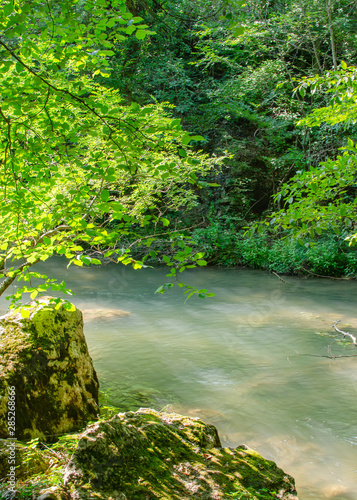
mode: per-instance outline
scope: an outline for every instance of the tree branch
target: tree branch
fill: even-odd
[[[19,266],[14,272],[14,273],[11,277],[7,276],[0,286],[0,296],[4,293],[9,286],[13,283],[21,272],[27,267],[29,267],[39,262],[40,258],[37,259],[37,260],[32,263],[27,262],[27,261]]]
[[[330,359],[349,358],[353,357],[357,357],[357,355],[340,355],[336,356],[330,355],[320,355],[312,354],[306,353],[308,354],[298,354],[296,357],[306,356],[311,357],[325,358]],[[288,356],[288,361],[290,361],[290,358],[294,357],[292,356]]]
[[[336,47],[335,36],[333,26],[332,13],[332,9],[331,0],[327,0],[327,5],[328,25],[330,33],[331,48],[333,61],[334,70],[337,71],[337,58]]]
[[[109,128],[110,132],[108,137],[116,147],[120,150],[124,157],[126,162],[128,163],[126,155],[123,149],[112,136],[115,132],[115,131],[105,118],[98,113],[94,108],[89,105],[81,98],[66,89],[59,88],[54,85],[45,78],[38,72],[37,72],[29,66],[18,56],[0,39],[0,45],[4,47],[11,55],[14,59],[20,63],[25,69],[33,75],[41,80],[49,88],[59,93],[65,94],[69,96],[74,100],[78,102],[94,115]]]
[[[337,323],[338,323],[342,320],[337,320],[333,326],[336,332],[340,333],[344,336],[342,337],[345,338],[345,336],[349,336],[351,339],[354,345],[357,346],[357,341],[356,337],[351,334],[347,332],[345,332],[337,328]]]
[[[38,258],[33,262],[31,263],[27,261],[22,264],[14,271],[12,276],[6,276],[6,271],[4,274],[5,279],[0,285],[0,296],[5,292],[8,287],[12,284],[26,267],[32,266],[38,263],[42,259]],[[42,242],[45,237],[50,237],[60,232],[69,230],[73,229],[70,226],[63,224],[42,234],[36,242],[35,240],[35,246]],[[0,261],[0,266],[0,270],[4,271],[4,269],[1,269],[4,265],[5,261],[5,257],[4,259]]]
[[[35,242],[35,246],[42,242],[45,237],[50,237],[60,232],[74,229],[70,226],[65,224],[58,226],[55,228],[48,231],[41,235],[39,239],[36,241]]]

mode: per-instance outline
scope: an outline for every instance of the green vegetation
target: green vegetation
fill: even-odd
[[[104,259],[140,267],[158,261],[169,265],[169,282],[157,291],[162,292],[188,267],[208,263],[232,266],[243,265],[265,268],[280,272],[354,276],[357,272],[355,251],[343,242],[355,243],[356,97],[356,9],[353,0],[266,1],[210,0],[139,0],[47,0],[4,0],[0,8],[1,133],[0,206],[0,295],[17,279],[27,283],[12,296],[15,302],[27,291],[33,298],[49,289],[68,292],[66,285],[32,271],[30,266],[55,254],[64,255],[72,265],[97,265]],[[187,295],[207,296],[206,290],[196,290],[181,283]],[[253,236],[253,229],[263,221],[263,233]]]
[[[116,89],[103,86],[98,79],[108,76],[109,59],[116,45],[135,33],[135,40],[142,40],[151,33],[140,17],[134,17],[120,0],[114,2],[91,0],[80,2],[55,1],[44,3],[39,0],[17,1],[8,0],[2,3],[0,14],[1,31],[0,48],[2,80],[0,116],[1,126],[0,221],[0,270],[3,280],[0,286],[0,295],[17,279],[29,282],[12,297],[20,300],[22,292],[30,292],[33,299],[48,289],[66,291],[65,283],[59,283],[30,269],[33,264],[46,260],[53,254],[65,255],[70,264],[83,265],[100,264],[100,256],[140,268],[144,262],[131,258],[129,249],[121,244],[122,237],[129,236],[131,242],[141,243],[140,228],[146,228],[146,238],[143,242],[147,248],[170,223],[170,219],[162,216],[169,210],[188,208],[194,203],[195,195],[191,187],[197,183],[197,174],[209,169],[212,163],[204,155],[193,152],[188,143],[202,139],[182,130],[180,120],[172,118],[167,110],[171,105],[158,103],[142,106],[134,102],[126,104]],[[32,279],[41,280],[33,286]]]
[[[343,237],[347,237],[348,233],[336,235],[332,233],[324,233],[313,241],[303,245],[291,236],[283,238],[266,228],[248,238],[243,234],[222,227],[217,224],[213,224],[205,229],[195,231],[193,237],[200,247],[205,251],[208,262],[213,262],[223,266],[230,266],[239,265],[259,269],[267,269],[275,273],[289,274],[354,277],[357,269],[357,254],[354,248],[350,247]]]
[[[40,441],[39,438],[33,439],[25,443],[17,442],[16,447],[16,452],[18,459],[19,466],[17,468],[17,498],[30,499],[42,489],[63,485],[63,478],[64,470],[76,448],[80,438],[80,433],[73,433],[60,436],[55,443],[47,444]],[[101,409],[102,416],[100,421],[108,420],[120,411],[118,408],[111,407],[103,405]],[[7,465],[7,456],[4,452],[4,457],[0,456],[0,468],[3,464],[2,459],[5,458],[4,463],[4,468],[5,476]],[[7,492],[4,484],[4,494]]]
[[[277,498],[278,491],[295,492],[294,481],[272,462],[263,458],[256,452],[244,446],[234,448],[221,448],[216,428],[199,420],[172,413],[160,413],[149,409],[136,412],[114,414],[118,409],[106,408],[106,419],[102,419],[87,429],[85,436],[76,434],[63,437],[57,443],[47,446],[35,439],[25,444],[17,444],[17,451],[22,459],[18,484],[18,498],[29,499],[42,488],[63,485],[63,472],[71,458],[72,462],[67,478],[66,487],[72,494],[84,485],[99,498],[110,498],[112,491],[119,491],[138,500],[144,494],[151,498],[183,499],[194,498],[196,493],[210,495],[213,491],[222,498],[261,499]],[[110,471],[104,485],[97,479],[102,477],[104,471]],[[184,480],[189,474],[190,482]]]
[[[8,293],[15,280],[26,283],[11,296],[14,304],[28,291],[33,299],[49,290],[70,293],[65,284],[32,270],[32,266],[55,255],[64,255],[72,266],[97,265],[109,260],[138,268],[158,262],[168,265],[168,282],[156,289],[161,294],[177,281],[187,296],[207,297],[213,294],[182,283],[178,277],[188,268],[207,265],[246,266],[284,273],[357,277],[356,183],[357,137],[356,1],[352,0],[118,0],[2,0],[0,10],[0,295]],[[41,453],[40,461],[37,441],[29,442],[22,462],[38,487],[60,482],[63,466],[79,438],[64,438]],[[274,498],[274,492],[262,490],[258,493],[246,488],[231,494],[232,498]],[[32,484],[24,484],[22,496],[30,496]]]

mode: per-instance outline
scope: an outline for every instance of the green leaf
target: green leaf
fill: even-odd
[[[163,255],[162,257],[163,261],[167,264],[171,264],[171,260],[167,255]]]
[[[109,200],[110,196],[110,194],[108,190],[104,189],[101,192],[100,196],[101,200],[105,202]]]
[[[127,34],[130,35],[135,31],[136,31],[136,26],[132,25],[130,26],[128,26],[125,31],[126,31]],[[139,38],[141,37],[136,37]]]
[[[187,135],[183,137],[181,141],[182,144],[184,145],[188,145],[189,143],[192,139],[189,135]]]
[[[244,34],[245,28],[241,26],[239,27],[234,29],[234,37],[238,37]]]
[[[29,309],[23,307],[20,309],[20,313],[22,317],[22,318],[26,319],[30,317],[30,313]]]
[[[91,263],[91,258],[89,256],[85,255],[81,255],[81,257],[80,257],[82,262],[86,265],[90,265]]]
[[[137,30],[135,34],[136,38],[138,38],[140,40],[146,39],[145,38],[148,33],[146,30],[139,30],[141,29]]]

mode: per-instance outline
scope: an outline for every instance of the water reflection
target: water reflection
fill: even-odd
[[[199,270],[189,273],[186,280],[198,287],[208,288],[216,293],[215,299],[202,300],[195,298],[185,303],[179,289],[161,297],[152,293],[166,280],[164,271],[150,269],[135,271],[117,266],[64,271],[61,259],[51,261],[52,271],[68,281],[77,292],[73,302],[84,311],[85,330],[91,354],[104,389],[111,387],[111,398],[124,409],[136,404],[155,405],[159,409],[167,405],[173,410],[201,418],[217,426],[224,443],[234,446],[244,443],[276,462],[296,479],[300,499],[357,499],[357,417],[356,406],[357,358],[326,359],[317,356],[357,354],[355,347],[345,348],[325,334],[333,333],[332,324],[341,318],[341,329],[357,327],[356,305],[357,284],[350,281],[310,280],[287,277],[284,284],[274,276],[261,272],[241,270]]]

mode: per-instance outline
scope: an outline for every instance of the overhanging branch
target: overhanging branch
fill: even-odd
[[[15,271],[14,271],[12,276],[7,276],[1,284],[0,287],[0,296],[5,292],[8,287],[12,284],[23,270],[27,267],[29,267],[41,261],[39,257],[38,259],[31,263],[27,262],[27,261],[19,266]]]

